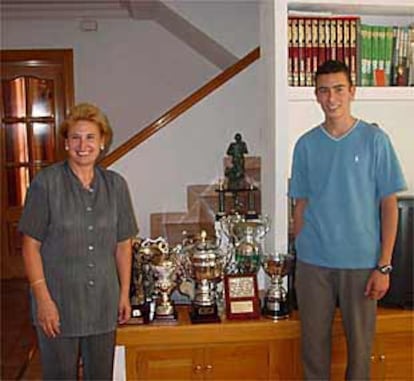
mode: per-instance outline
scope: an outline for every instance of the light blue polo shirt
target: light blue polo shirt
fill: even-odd
[[[376,126],[358,120],[348,133],[339,138],[334,138],[320,125],[307,132],[297,141],[294,152],[289,196],[293,198],[304,198],[308,200],[304,215],[304,226],[295,241],[298,259],[307,263],[325,267],[351,269],[374,268],[380,255],[380,201],[383,197],[405,189],[406,185],[396,154],[386,133]]]

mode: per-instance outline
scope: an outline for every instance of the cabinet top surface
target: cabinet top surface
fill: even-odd
[[[199,324],[191,324],[188,312],[188,307],[178,306],[178,325],[127,325],[117,328],[117,343],[121,345],[147,345],[160,343],[165,344],[211,344],[229,342],[288,339],[297,338],[300,332],[298,314],[295,310],[289,319],[278,321],[273,321],[263,317],[253,320],[227,320],[223,317],[221,323]],[[414,330],[414,311],[379,308],[377,316],[377,333],[383,333]],[[342,327],[339,312],[335,319],[334,334],[340,334]]]

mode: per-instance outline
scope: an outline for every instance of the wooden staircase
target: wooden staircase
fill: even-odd
[[[150,218],[151,226],[151,237],[155,238],[159,236],[165,237],[171,246],[181,242],[183,237],[182,233],[184,230],[190,235],[198,234],[202,229],[206,230],[209,236],[214,236],[214,223],[216,214],[218,211],[218,201],[217,184],[197,185],[187,185],[187,211],[183,212],[173,212],[153,213]],[[256,209],[260,214],[261,208],[260,185],[261,174],[260,173],[261,168],[260,157],[245,157],[245,177],[247,182],[254,185],[260,189],[255,194],[255,201]],[[226,193],[225,200],[226,212],[230,212],[233,207],[233,201],[231,193]],[[247,206],[247,192],[243,192],[240,198],[243,204]],[[230,157],[225,157],[223,161],[224,168],[230,167]]]

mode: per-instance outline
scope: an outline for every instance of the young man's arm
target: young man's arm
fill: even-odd
[[[381,201],[381,255],[378,262],[378,266],[388,265],[391,264],[392,255],[396,237],[398,224],[398,211],[397,198],[395,194],[393,194],[383,198]],[[374,270],[368,281],[365,292],[365,295],[376,300],[380,299],[387,293],[389,286],[389,274],[383,274],[376,270]]]

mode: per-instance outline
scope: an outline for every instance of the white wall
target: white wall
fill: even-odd
[[[170,8],[188,20],[194,25],[219,43],[225,48],[240,58],[260,44],[260,19],[259,17],[260,5],[260,0],[196,0],[168,0],[163,2]]]
[[[61,19],[56,21],[46,20],[17,20],[2,22],[1,49],[30,49],[71,48],[74,52],[75,102],[88,101],[97,104],[106,112],[114,128],[114,140],[112,149],[140,130],[220,72],[218,69],[156,23],[151,21],[140,21],[129,19],[114,20],[104,19],[98,20],[98,32],[82,32],[79,27],[79,20]]]
[[[99,19],[97,32],[80,32],[78,20],[62,19],[57,21],[45,20],[15,20],[2,23],[2,49],[72,48],[74,52],[75,100],[95,102],[106,111],[114,129],[114,147],[150,122],[219,73],[218,69],[156,23],[151,21],[133,20]],[[251,155],[261,156],[261,128],[257,100],[257,67],[244,72],[165,128],[118,162],[112,167],[125,175],[130,185],[134,205],[143,237],[150,234],[150,214],[156,212],[186,211],[186,186],[193,184],[211,184],[223,175],[222,161],[228,145],[233,139],[236,132],[241,132],[247,144]],[[195,3],[179,1],[175,3],[183,16],[233,53],[242,56],[259,45],[257,5],[253,2],[233,4],[224,1]]]
[[[215,184],[219,177],[223,177],[223,158],[230,142],[234,140],[235,133],[240,132],[248,146],[249,154],[253,156],[261,156],[263,126],[258,99],[258,64],[255,63],[170,124],[113,165],[113,169],[123,174],[128,180],[141,231],[141,236],[145,237],[150,235],[150,214],[156,212],[186,212],[186,186],[194,184]]]

